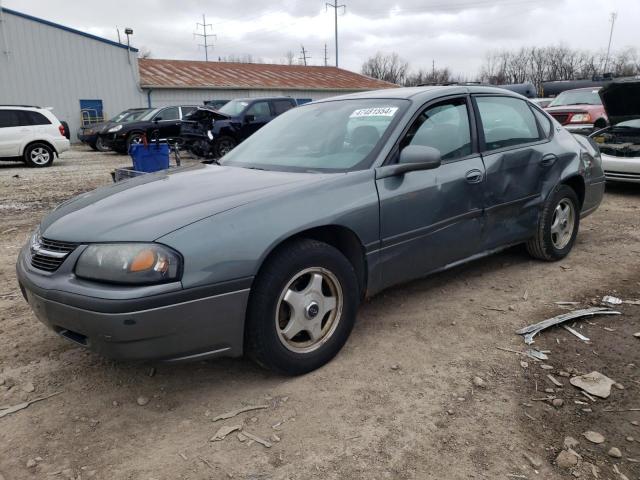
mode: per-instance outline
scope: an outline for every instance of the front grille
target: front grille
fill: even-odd
[[[564,125],[567,121],[569,118],[569,114],[565,113],[551,113],[552,116],[562,125]]]
[[[32,245],[31,251],[32,255],[31,260],[31,265],[35,268],[50,272],[56,271],[68,256],[77,246],[77,244],[40,238],[37,245]],[[59,255],[53,255],[57,253]]]

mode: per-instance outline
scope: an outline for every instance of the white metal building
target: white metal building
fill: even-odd
[[[69,122],[72,142],[83,118],[110,117],[127,108],[145,106],[146,98],[140,90],[137,49],[9,9],[0,8],[0,104],[22,104],[53,108],[53,112],[59,119]]]
[[[212,62],[180,60],[140,59],[140,85],[147,98],[147,105],[152,107],[186,104],[201,104],[207,100],[215,100],[239,98],[250,98],[270,96],[287,96],[297,99],[300,103],[354,92],[394,87],[398,85],[368,77],[343,69],[327,66],[311,66],[245,63]]]

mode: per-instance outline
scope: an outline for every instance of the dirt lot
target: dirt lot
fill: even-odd
[[[64,155],[51,169],[35,170],[12,164],[0,165],[0,407],[60,392],[54,396],[0,419],[0,479],[224,479],[524,479],[589,478],[640,479],[640,429],[640,411],[606,412],[640,407],[640,340],[631,336],[640,330],[640,305],[623,305],[620,317],[601,317],[578,322],[576,327],[592,340],[589,346],[562,329],[548,330],[535,340],[538,347],[550,351],[547,371],[534,361],[495,347],[524,350],[524,343],[513,330],[563,312],[555,301],[577,301],[585,305],[607,293],[640,299],[640,187],[611,187],[600,210],[584,221],[575,251],[564,262],[548,264],[532,261],[520,247],[439,275],[389,290],[363,305],[350,341],[335,360],[320,370],[299,378],[284,378],[269,373],[244,360],[225,360],[183,365],[113,363],[66,342],[39,324],[18,292],[14,271],[15,257],[43,214],[71,196],[110,182],[109,170],[128,161],[123,157],[77,150]],[[568,370],[578,374],[598,370],[624,385],[624,391],[614,388],[609,399],[590,402],[559,373]],[[272,443],[270,449],[251,441],[240,442],[235,432],[219,443],[208,441],[222,425],[237,426]],[[576,468],[563,470],[554,464],[567,435],[581,442],[574,449],[583,459]],[[213,423],[213,417],[244,406],[267,405],[267,407]],[[590,444],[581,433],[595,429],[607,438],[602,445]],[[548,394],[550,372],[565,385]],[[538,399],[548,395],[565,400],[560,408]],[[611,446],[622,450],[620,460],[606,455]],[[143,395],[151,401],[141,407],[136,400]],[[485,386],[473,385],[475,375],[484,379]]]

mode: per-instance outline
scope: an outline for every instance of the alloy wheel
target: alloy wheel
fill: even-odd
[[[287,349],[296,353],[309,353],[318,349],[329,340],[335,331],[341,319],[343,307],[343,292],[341,284],[333,273],[326,269],[318,267],[311,267],[303,270],[295,274],[286,285],[281,294],[276,307],[275,325],[281,342]]]
[[[561,250],[565,248],[571,240],[575,226],[575,211],[573,203],[568,198],[563,198],[558,204],[555,209],[551,225],[551,237],[553,245],[556,249]]]

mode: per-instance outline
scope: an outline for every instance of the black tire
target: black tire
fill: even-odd
[[[315,370],[330,361],[342,348],[349,336],[355,321],[360,298],[357,278],[352,265],[336,248],[318,241],[307,239],[287,244],[275,252],[267,261],[261,270],[252,288],[248,309],[245,330],[245,349],[248,355],[262,366],[279,373],[290,375],[299,375]],[[291,346],[287,346],[287,340],[283,338],[281,327],[277,325],[282,306],[280,300],[291,285],[291,281],[298,275],[310,269],[321,269],[324,273],[329,272],[338,283],[342,294],[342,300],[336,294],[336,306],[332,311],[340,312],[333,318],[334,324],[328,325],[333,314],[321,310],[317,317],[327,330],[314,345],[307,347],[315,350],[307,352],[292,351]],[[304,313],[309,314],[309,306]],[[303,335],[307,332],[301,331],[299,335]],[[322,289],[327,286],[323,282]]]
[[[237,142],[233,137],[227,136],[222,136],[215,139],[213,143],[213,150],[215,157],[220,158],[237,146]]]
[[[100,152],[109,152],[110,148],[105,145],[103,139],[99,137],[96,139],[95,146],[95,150],[99,151]]]
[[[54,160],[55,153],[51,146],[45,143],[39,142],[34,142],[26,147],[23,154],[24,161],[29,167],[38,168],[42,168],[51,166]]]
[[[572,248],[579,230],[580,216],[580,210],[578,198],[574,190],[570,187],[566,185],[559,185],[549,196],[543,208],[535,236],[527,242],[526,246],[529,254],[538,259],[546,261],[555,261],[560,260],[567,256]],[[552,233],[552,226],[557,214],[556,209],[561,208],[561,204],[567,206],[570,204],[573,211],[572,226],[571,230],[567,230],[566,243],[559,241],[559,234]]]
[[[133,132],[127,137],[126,146],[126,151],[124,152],[119,152],[121,153],[125,153],[125,154],[129,153],[131,145],[135,143],[142,143],[142,139],[144,135],[143,133],[139,132]]]
[[[97,144],[95,143],[91,143],[87,144],[89,145],[91,149],[95,151],[99,151],[97,147]]]

